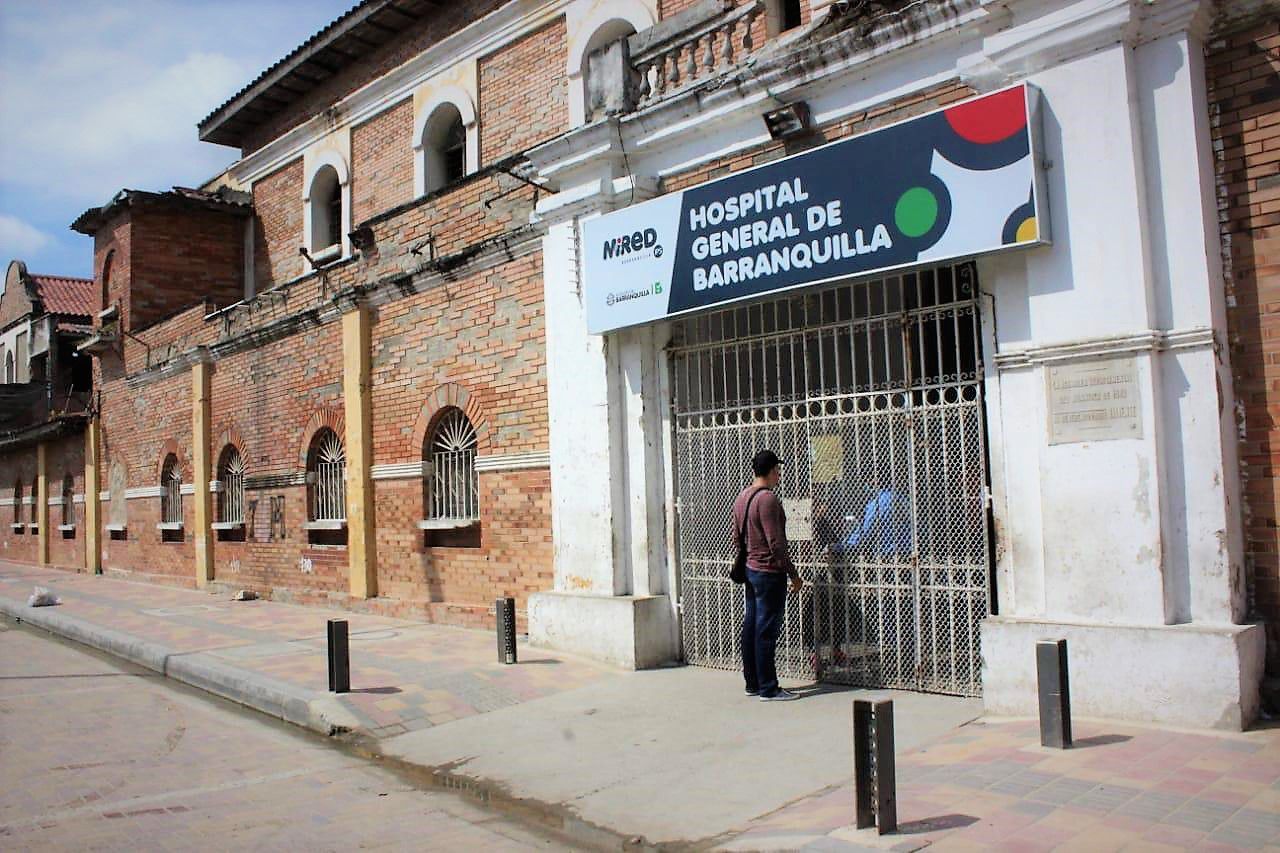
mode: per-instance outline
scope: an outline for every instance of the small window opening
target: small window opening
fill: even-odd
[[[23,489],[23,485],[21,481],[17,481],[14,486],[13,495],[14,504],[13,505],[12,529],[18,535],[22,535],[24,530],[23,513],[23,504],[24,498]]]
[[[181,488],[181,475],[176,454],[169,453],[162,468],[161,481],[161,538],[163,542],[182,542],[184,538],[183,529],[183,514]]]
[[[245,541],[244,490],[245,467],[242,455],[234,445],[228,445],[222,452],[219,459],[217,471],[217,506],[218,540],[223,541]]]
[[[343,210],[342,191],[337,172],[333,167],[327,165],[320,168],[313,179],[310,198],[311,210],[311,251],[318,253],[340,245],[342,241]]]
[[[317,432],[312,441],[308,456],[307,474],[308,508],[308,533],[311,544],[328,545],[343,545],[347,544],[345,489],[345,449],[342,439],[331,429],[326,427]]]
[[[424,480],[426,546],[430,546],[479,547],[479,496],[476,466],[477,434],[469,419],[460,409],[450,407],[441,415],[424,448],[424,459],[428,464],[429,474]]]
[[[63,479],[61,497],[62,519],[60,530],[64,539],[75,539],[74,485],[74,477],[70,474],[66,474]]]

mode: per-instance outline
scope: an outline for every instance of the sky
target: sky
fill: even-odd
[[[239,156],[236,149],[199,142],[195,124],[269,66],[355,4],[354,0],[79,0],[1,0],[0,5],[0,265],[14,258],[24,260],[32,273],[92,276],[92,239],[70,231],[69,224],[86,209],[104,204],[120,189],[165,190],[174,185],[197,186],[220,172]]]

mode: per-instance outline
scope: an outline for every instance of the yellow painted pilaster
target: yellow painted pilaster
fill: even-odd
[[[194,504],[195,527],[194,540],[196,582],[198,587],[203,587],[214,579],[214,571],[212,535],[212,503],[209,485],[213,476],[210,454],[211,435],[210,418],[210,376],[211,364],[201,359],[192,366],[192,428]]]
[[[85,569],[96,574],[102,574],[101,554],[101,521],[100,502],[101,482],[100,459],[100,421],[95,417],[89,420],[85,434],[84,517],[83,523],[85,532]]]
[[[363,305],[343,316],[343,385],[345,418],[346,470],[346,490],[350,595],[367,599],[377,595],[376,556],[374,529],[373,490],[371,471],[373,461],[370,372],[370,316],[368,306]]]
[[[37,475],[36,516],[38,528],[38,554],[37,559],[40,564],[47,565],[50,561],[49,514],[48,499],[49,495],[48,482],[47,445],[41,442],[37,447]]]

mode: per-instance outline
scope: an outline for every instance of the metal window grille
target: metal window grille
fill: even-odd
[[[68,525],[74,524],[74,478],[69,474],[64,477],[62,488],[61,500],[62,506],[62,525]]]
[[[177,463],[176,458],[171,455],[166,461],[162,472],[161,485],[161,506],[162,522],[169,524],[182,524],[183,518],[181,487],[181,476]]]
[[[671,352],[678,550],[683,643],[689,662],[724,668],[740,667],[739,632],[744,610],[743,591],[727,579],[735,546],[729,507],[749,478],[749,459],[757,449],[773,448],[785,462],[779,493],[787,510],[791,556],[807,585],[799,597],[790,596],[778,651],[778,670],[789,676],[972,695],[980,691],[979,623],[990,607],[985,434],[976,272],[970,263],[817,290],[677,322]]]
[[[242,456],[233,445],[224,450],[219,468],[218,520],[223,523],[244,523],[244,483],[245,467]]]
[[[308,473],[308,483],[310,491],[309,503],[312,521],[342,521],[346,519],[345,493],[345,448],[341,439],[334,431],[326,429],[315,441],[312,457],[312,469]]]
[[[427,518],[431,520],[473,521],[479,518],[478,495],[478,480],[475,467],[477,437],[474,428],[464,413],[457,409],[451,409],[442,417],[433,434],[430,455],[431,471]]]

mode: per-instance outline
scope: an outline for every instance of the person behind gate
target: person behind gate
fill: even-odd
[[[776,646],[784,615],[788,576],[793,591],[799,592],[803,583],[789,556],[785,515],[781,502],[774,492],[780,480],[782,463],[772,450],[760,450],[752,459],[753,482],[738,495],[733,505],[735,550],[740,539],[745,543],[746,562],[745,595],[746,611],[741,634],[742,656],[746,695],[759,697],[763,702],[796,699],[797,695],[779,687],[775,662]]]

